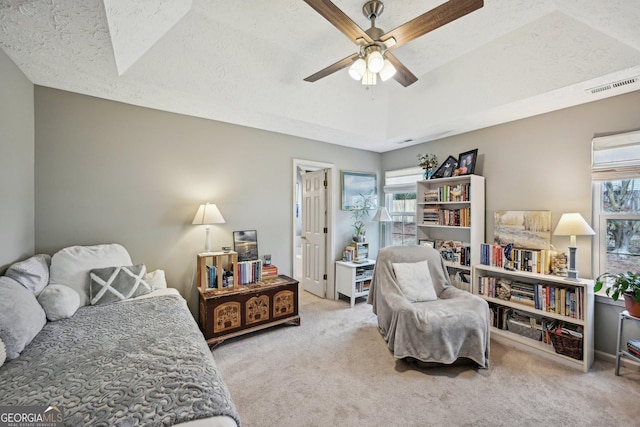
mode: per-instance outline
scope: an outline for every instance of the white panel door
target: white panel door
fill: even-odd
[[[326,267],[326,171],[309,172],[302,175],[303,190],[302,195],[302,281],[303,289],[323,298],[326,298],[326,281],[325,277]]]

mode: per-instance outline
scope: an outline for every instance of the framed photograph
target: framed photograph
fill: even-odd
[[[435,248],[435,241],[433,240],[419,240],[418,243],[421,246],[428,246],[434,248]]]
[[[449,177],[453,176],[458,164],[458,160],[452,156],[448,156],[448,157],[439,167],[434,174],[433,178],[438,178]]]
[[[478,149],[473,150],[469,151],[459,154],[458,165],[457,167],[460,171],[459,175],[466,175],[473,174],[474,172],[476,160]]]
[[[238,252],[238,261],[245,261],[258,260],[257,230],[246,230],[244,231],[233,231],[234,251]]]
[[[369,197],[372,201],[372,207],[374,210],[377,206],[377,190],[376,173],[355,172],[341,171],[341,210],[350,210],[358,205],[358,202],[362,203],[362,197]]]

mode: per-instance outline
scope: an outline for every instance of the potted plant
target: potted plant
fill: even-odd
[[[625,306],[630,315],[636,317],[640,317],[640,273],[627,272],[628,273],[605,273],[597,277],[594,288],[594,292],[600,291],[606,282],[611,281],[612,285],[606,289],[606,294],[611,297],[616,302],[622,294],[624,296],[625,302]]]
[[[418,154],[417,157],[419,161],[419,166],[425,170],[424,175],[424,179],[430,179],[433,174],[434,170],[438,165],[438,160],[436,154]]]
[[[370,209],[372,208],[372,200],[371,196],[365,196],[360,193],[360,198],[351,209],[352,219],[353,217],[353,223],[354,233],[352,238],[354,242],[364,242],[366,231],[366,225],[363,220],[368,217]]]

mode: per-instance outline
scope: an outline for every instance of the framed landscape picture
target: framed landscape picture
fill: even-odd
[[[370,198],[372,202],[372,208],[377,207],[377,190],[376,173],[341,171],[341,210],[350,210],[358,205],[358,202],[362,203],[362,197]]]
[[[246,230],[244,231],[233,231],[234,249],[238,254],[238,261],[245,261],[258,260],[257,230]]]
[[[495,211],[494,216],[494,243],[498,245],[505,246],[511,244],[516,248],[537,249],[535,250],[550,249],[551,245],[551,211]]]

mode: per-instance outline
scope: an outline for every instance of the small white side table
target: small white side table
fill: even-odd
[[[637,362],[640,362],[640,358],[634,355],[627,351],[626,345],[623,346],[621,342],[622,337],[623,325],[624,321],[628,319],[631,320],[640,321],[640,318],[635,317],[630,315],[628,311],[626,309],[620,313],[619,320],[617,336],[616,360],[615,373],[616,376],[619,376],[620,360],[622,356],[628,357]]]
[[[368,296],[370,284],[375,264],[375,260],[368,259],[361,262],[357,262],[336,261],[335,281],[336,285],[336,299],[340,294],[349,297],[352,309],[355,303],[355,298]]]

